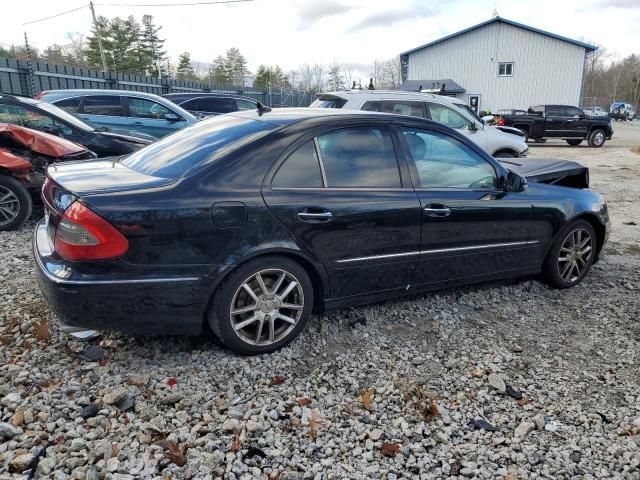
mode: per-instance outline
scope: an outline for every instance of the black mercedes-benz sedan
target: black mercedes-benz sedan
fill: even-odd
[[[247,354],[267,353],[288,343],[301,332],[313,312],[366,303],[441,287],[540,273],[553,287],[570,287],[580,282],[601,253],[607,237],[608,209],[600,194],[585,189],[531,182],[511,171],[454,130],[434,122],[413,117],[322,109],[283,109],[271,111],[263,108],[211,118],[167,137],[120,160],[67,163],[51,167],[43,191],[46,215],[36,228],[34,250],[40,287],[64,325],[96,329],[115,329],[133,333],[198,334],[207,324],[228,348]]]

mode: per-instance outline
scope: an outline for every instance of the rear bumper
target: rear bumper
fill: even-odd
[[[33,249],[38,284],[44,296],[64,326],[84,329],[97,329],[116,330],[134,334],[196,335],[201,332],[209,290],[202,278],[186,276],[145,277],[130,275],[109,275],[81,272],[74,263],[61,259],[52,249],[45,225],[42,221],[34,228]]]

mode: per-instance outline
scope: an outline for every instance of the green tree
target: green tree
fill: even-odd
[[[183,52],[179,57],[177,66],[176,71],[176,79],[182,81],[190,81],[195,80],[194,68],[191,62],[190,52]]]
[[[160,31],[162,27],[155,25],[151,15],[144,15],[142,18],[142,23],[141,44],[146,63],[146,72],[155,76],[160,76],[166,73],[166,52],[164,49],[164,44],[165,40],[160,38]]]
[[[254,87],[266,89],[270,86],[279,88],[282,87],[288,87],[290,86],[286,77],[282,69],[277,65],[274,67],[264,65],[260,65],[256,72],[256,76],[254,80]]]
[[[243,85],[245,76],[249,72],[247,69],[247,60],[236,47],[231,47],[226,53],[225,66],[230,82],[236,85]]]
[[[214,59],[210,66],[209,70],[209,74],[210,82],[214,84],[224,85],[230,83],[230,77],[227,70],[226,65],[226,59],[220,55]]]

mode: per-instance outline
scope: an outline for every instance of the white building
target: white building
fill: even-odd
[[[525,109],[534,104],[554,104],[579,105],[581,101],[585,57],[595,51],[597,47],[496,16],[492,19],[418,47],[401,54],[403,81],[402,90],[440,90],[444,83],[444,92],[466,100],[476,111],[487,110],[495,111],[508,108]]]

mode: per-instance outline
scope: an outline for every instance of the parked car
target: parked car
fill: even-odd
[[[363,90],[356,89],[350,90],[317,94],[317,98],[310,107],[373,111],[413,116],[434,120],[457,130],[469,138],[490,154],[497,158],[519,157],[527,154],[528,148],[522,133],[517,130],[506,132],[487,124],[469,107],[462,101],[454,98],[429,93],[375,90]]]
[[[501,109],[496,112],[496,115],[525,115],[527,114],[527,110],[515,109]]]
[[[30,216],[32,209],[33,201],[38,202],[40,198],[40,191],[43,185],[47,168],[54,162],[97,158],[94,153],[81,146],[55,136],[14,125],[0,123],[0,231],[14,230],[20,227]]]
[[[86,90],[54,90],[42,92],[35,98],[51,103],[91,122],[92,124],[109,128],[124,129],[143,133],[158,138],[198,122],[198,118],[172,102],[157,95],[142,92],[111,90]]]
[[[586,108],[582,109],[586,115],[594,117],[606,117],[609,115],[606,110],[598,106],[594,106],[596,107]]]
[[[95,153],[100,157],[115,156],[127,154],[137,150],[155,141],[155,137],[123,131],[109,129],[105,127],[98,128],[68,112],[51,104],[26,97],[4,94],[0,94],[0,122],[22,126],[58,136],[77,144],[81,145]]]
[[[611,104],[609,112],[609,116],[617,120],[632,121],[635,117],[635,111],[634,107],[630,104],[622,102],[615,102]]]
[[[40,287],[66,328],[114,329],[137,333],[198,334],[206,324],[229,348],[247,355],[273,351],[293,340],[308,322],[311,312],[345,307],[438,288],[493,279],[542,273],[549,283],[561,289],[579,284],[600,254],[608,234],[607,206],[599,194],[588,190],[531,182],[508,169],[464,135],[439,123],[414,117],[342,110],[287,108],[233,113],[208,119],[121,159],[51,166],[43,191],[47,215],[35,230],[34,250]]]
[[[196,116],[211,116],[223,114],[241,110],[253,110],[257,108],[257,101],[251,98],[242,96],[218,93],[172,93],[163,96]]]
[[[525,132],[528,138],[538,141],[548,138],[560,138],[565,140],[569,145],[576,146],[580,144],[586,139],[590,147],[602,147],[606,140],[612,139],[613,129],[610,119],[603,117],[590,117],[577,107],[561,105],[540,105],[530,107],[527,115],[501,115],[498,121],[498,125],[508,126],[517,128]]]

